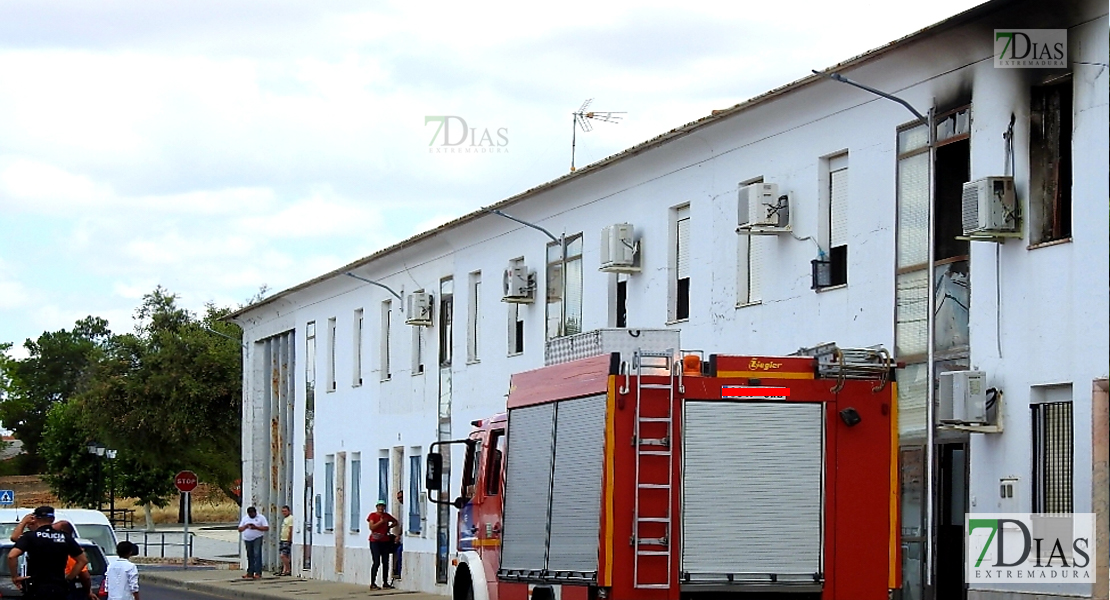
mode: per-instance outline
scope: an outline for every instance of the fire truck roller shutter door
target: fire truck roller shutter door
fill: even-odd
[[[556,416],[556,441],[548,567],[550,571],[568,571],[592,573],[597,571],[605,427],[606,395],[559,401]]]
[[[767,574],[777,574],[779,584],[792,582],[813,584],[813,574],[821,571],[823,448],[823,411],[821,403],[687,401],[685,406],[684,453],[683,538],[682,570],[691,574],[692,581],[721,579],[722,574],[734,574],[737,582],[747,579],[767,581]]]
[[[541,570],[545,568],[550,503],[554,434],[554,403],[509,410],[506,485],[501,560],[501,568],[505,570]]]

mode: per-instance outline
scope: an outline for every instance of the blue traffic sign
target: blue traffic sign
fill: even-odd
[[[15,503],[15,495],[14,490],[0,490],[0,505],[11,505]]]

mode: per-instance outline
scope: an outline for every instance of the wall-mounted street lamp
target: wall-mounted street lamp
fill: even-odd
[[[385,284],[366,278],[354,274],[350,272],[346,272],[345,275],[364,282],[381,288],[387,291],[397,298],[401,307],[403,311],[403,299],[401,295]]]
[[[212,334],[237,342],[243,349],[247,348],[247,344],[245,343],[239,338],[222,333],[202,324],[201,328]]]
[[[488,209],[488,212],[516,222],[539,231],[544,234],[560,246],[561,254],[561,262],[560,271],[561,275],[560,306],[560,315],[559,334],[565,334],[566,322],[567,267],[566,262],[568,249],[565,232],[559,237],[554,236],[550,231],[538,225],[531,223],[510,215],[498,209]],[[546,267],[547,262],[546,251],[544,263]]]

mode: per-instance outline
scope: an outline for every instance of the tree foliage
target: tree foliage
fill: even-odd
[[[48,414],[52,407],[73,397],[87,385],[91,369],[99,358],[103,347],[111,337],[106,319],[90,316],[77,322],[71,331],[44,332],[37,340],[27,340],[24,345],[30,355],[21,361],[7,358],[0,364],[3,374],[5,393],[0,405],[0,419],[22,443],[25,452],[32,456],[37,456]]]
[[[232,497],[233,482],[240,477],[241,395],[241,348],[239,342],[211,333],[217,327],[232,330],[224,334],[237,339],[235,328],[218,320],[229,311],[209,305],[201,318],[178,306],[176,297],[159,288],[145,296],[136,313],[139,323],[135,333],[114,337],[89,388],[79,398],[87,415],[96,415],[98,432],[111,444],[131,451],[145,467],[157,470],[191,469],[204,481],[217,485]]]
[[[86,446],[88,434],[82,423],[82,412],[75,402],[59,402],[49,410],[39,449],[41,459],[46,463],[47,471],[44,477],[53,492],[63,503],[91,508],[96,508],[108,486],[103,482],[100,468],[100,457],[87,452]]]
[[[199,316],[179,306],[177,296],[160,287],[145,296],[135,313],[138,324],[132,333],[112,335],[105,320],[91,317],[78,322],[73,330],[47,333],[25,344],[31,356],[21,361],[0,356],[0,418],[48,469],[48,482],[62,501],[94,507],[108,490],[106,464],[86,451],[86,443],[94,439],[120,452],[112,463],[116,494],[161,506],[175,493],[171,476],[179,469],[195,470],[201,480],[216,485],[237,501],[233,483],[241,477],[241,348],[238,328],[220,320],[230,310],[210,305]]]

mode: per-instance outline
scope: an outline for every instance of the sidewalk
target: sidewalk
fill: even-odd
[[[193,547],[191,556],[201,559],[238,564],[240,545],[240,535],[234,523],[218,524],[207,523],[190,525],[190,532],[193,536]],[[179,524],[160,524],[153,532],[140,529],[130,530],[117,530],[117,537],[121,540],[128,538],[139,545],[141,554],[144,538],[149,543],[145,555],[154,558],[164,555],[168,558],[180,559],[183,555],[182,540],[183,525]]]
[[[364,599],[368,597],[394,597],[405,600],[446,600],[446,596],[400,590],[370,590],[368,586],[288,577],[277,577],[266,575],[260,580],[245,580],[240,577],[245,573],[240,570],[193,568],[188,569],[142,566],[140,570],[140,587],[143,583],[198,592],[232,600],[287,600],[291,598],[309,598],[313,600],[337,600]]]

